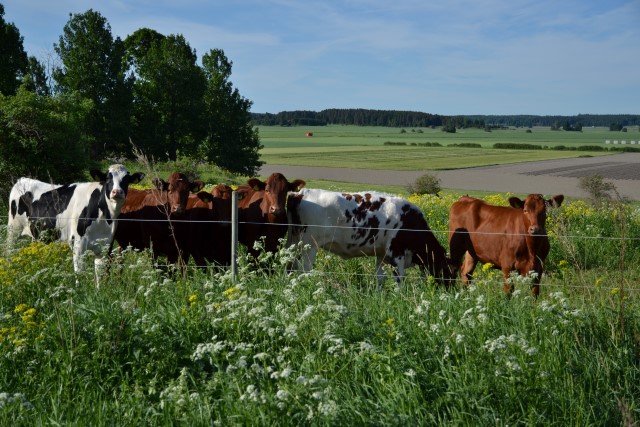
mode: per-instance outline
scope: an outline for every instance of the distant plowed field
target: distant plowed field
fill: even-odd
[[[358,183],[362,183],[365,191],[368,184],[405,186],[426,172],[434,173],[441,180],[442,188],[466,191],[478,191],[524,193],[563,194],[569,197],[584,197],[588,196],[579,188],[579,178],[598,174],[615,185],[620,195],[631,200],[640,200],[640,153],[625,153],[606,156],[549,160],[441,171],[404,171],[297,166],[267,164],[262,167],[261,174],[265,175],[274,172],[281,172],[291,178],[314,179]]]

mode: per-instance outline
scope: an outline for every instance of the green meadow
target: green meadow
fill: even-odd
[[[633,127],[628,133],[612,132],[604,128],[588,128],[580,132],[551,131],[547,128],[534,128],[530,129],[520,128],[487,132],[481,129],[462,129],[452,134],[429,128],[407,129],[388,128],[332,125],[323,127],[259,127],[263,147],[260,158],[268,164],[362,168],[395,170],[450,169],[583,156],[605,155],[610,152],[588,151],[576,151],[575,147],[588,146],[610,147],[604,140],[632,140],[634,135],[640,141],[640,134]],[[532,144],[549,149],[537,150],[492,149],[495,143]],[[559,146],[565,146],[574,150],[553,150]],[[477,144],[482,148],[470,148],[464,144]],[[305,132],[314,132],[312,137],[305,136]],[[424,146],[436,143],[442,146]]]
[[[414,268],[399,287],[389,278],[381,290],[376,287],[374,259],[343,260],[322,251],[312,273],[292,272],[287,267],[303,247],[282,248],[277,254],[261,253],[259,269],[241,246],[237,277],[225,269],[188,267],[185,275],[154,265],[148,251],[123,250],[96,288],[92,269],[77,275],[73,271],[70,249],[66,244],[22,241],[13,250],[0,254],[0,425],[15,426],[433,426],[634,426],[640,417],[640,207],[616,202],[595,206],[584,200],[566,200],[561,207],[549,211],[547,223],[551,246],[537,300],[530,295],[531,277],[511,277],[516,292],[504,295],[502,274],[487,264],[477,266],[472,286],[443,288]],[[399,129],[329,127],[312,130],[314,137],[304,137],[305,128],[263,128],[264,160],[302,164],[332,156],[342,166],[383,167],[386,159],[397,167],[423,152],[422,161],[469,165],[498,161],[491,144],[535,138],[540,145],[600,145],[611,133],[595,129],[576,134],[543,130],[473,131],[449,135],[429,129],[401,134]],[[424,213],[439,242],[447,248],[448,210],[459,194],[448,192],[438,196],[407,195]],[[168,170],[194,167],[206,182],[243,182],[211,167],[181,162],[157,166],[160,177]],[[476,154],[459,147],[384,146],[385,141],[460,143],[465,134],[469,143],[483,144]],[[514,159],[527,160],[529,155],[554,156],[599,155],[585,152],[544,150],[514,151]],[[483,195],[489,203],[507,205],[507,194]],[[311,185],[330,189],[335,183],[317,181]],[[6,227],[0,227],[0,240],[5,241]],[[409,153],[403,162],[397,156],[405,150]],[[433,149],[440,158],[428,158]]]

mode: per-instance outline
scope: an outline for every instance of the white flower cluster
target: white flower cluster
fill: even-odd
[[[519,375],[523,373],[523,366],[535,366],[535,360],[532,360],[538,352],[537,348],[530,345],[528,341],[516,334],[512,334],[508,336],[502,335],[492,340],[487,340],[483,346],[484,350],[493,355],[497,367],[495,371],[496,376],[506,376],[511,379],[515,379]]]
[[[29,410],[34,408],[33,406],[26,398],[23,393],[16,393],[12,394],[4,392],[0,392],[0,409],[6,406],[10,406],[14,404],[21,406],[24,409],[29,409]]]

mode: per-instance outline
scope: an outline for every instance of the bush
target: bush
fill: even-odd
[[[86,117],[89,110],[90,101],[83,100],[75,95],[51,97],[39,97],[33,93],[21,88],[15,96],[0,96],[0,163],[1,191],[8,190],[16,179],[22,176],[27,176],[45,181],[62,182],[71,182],[83,178],[85,172],[89,167],[89,150],[90,142],[84,130]]]
[[[470,148],[482,148],[482,145],[477,143],[453,143],[455,144],[450,144],[447,146],[451,147]]]
[[[492,148],[499,149],[511,149],[534,150],[538,150],[542,149],[542,146],[538,145],[531,144],[509,143],[495,143]]]
[[[612,192],[617,195],[617,190],[614,184],[610,182],[606,182],[602,176],[598,174],[581,177],[579,181],[579,187],[587,193],[592,203],[596,206],[600,206],[604,202],[612,199]]]
[[[431,194],[436,195],[441,192],[440,179],[434,175],[429,173],[423,175],[416,179],[414,183],[407,186],[408,192],[412,194]]]

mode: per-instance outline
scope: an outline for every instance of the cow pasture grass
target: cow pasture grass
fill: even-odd
[[[148,252],[123,251],[98,290],[90,270],[75,279],[69,248],[63,244],[26,243],[0,260],[0,425],[538,425],[632,425],[640,419],[640,241],[640,210],[624,205],[597,210],[580,201],[569,201],[549,214],[549,231],[552,247],[538,300],[531,299],[527,279],[516,279],[516,291],[509,299],[502,291],[501,274],[488,265],[478,266],[473,287],[444,290],[414,269],[400,288],[390,280],[380,292],[375,285],[373,259],[341,260],[322,251],[312,274],[287,273],[294,252],[288,249],[262,259],[274,267],[266,274],[241,257],[237,281],[224,271],[190,269],[185,277],[154,267]],[[411,196],[426,215],[439,240],[446,243],[447,211],[456,196]],[[507,194],[486,197],[490,203],[506,204]],[[626,235],[636,240],[618,240]]]
[[[562,145],[566,147],[595,146],[606,147],[605,140],[633,140],[633,133],[611,132],[603,128],[587,128],[580,132],[552,131],[547,128],[533,128],[529,134],[525,128],[516,128],[486,132],[481,129],[462,129],[453,134],[443,132],[438,128],[405,129],[404,134],[400,128],[345,126],[332,125],[318,128],[268,126],[259,128],[261,143],[265,146],[261,151],[261,160],[269,164],[379,169],[394,170],[441,170],[573,157],[605,155],[610,152],[561,150],[533,150],[495,149],[491,147],[496,143],[530,144],[550,148]],[[312,137],[304,136],[307,129],[314,131]],[[481,147],[469,147],[464,144],[476,144]],[[436,143],[442,146],[423,146]]]

